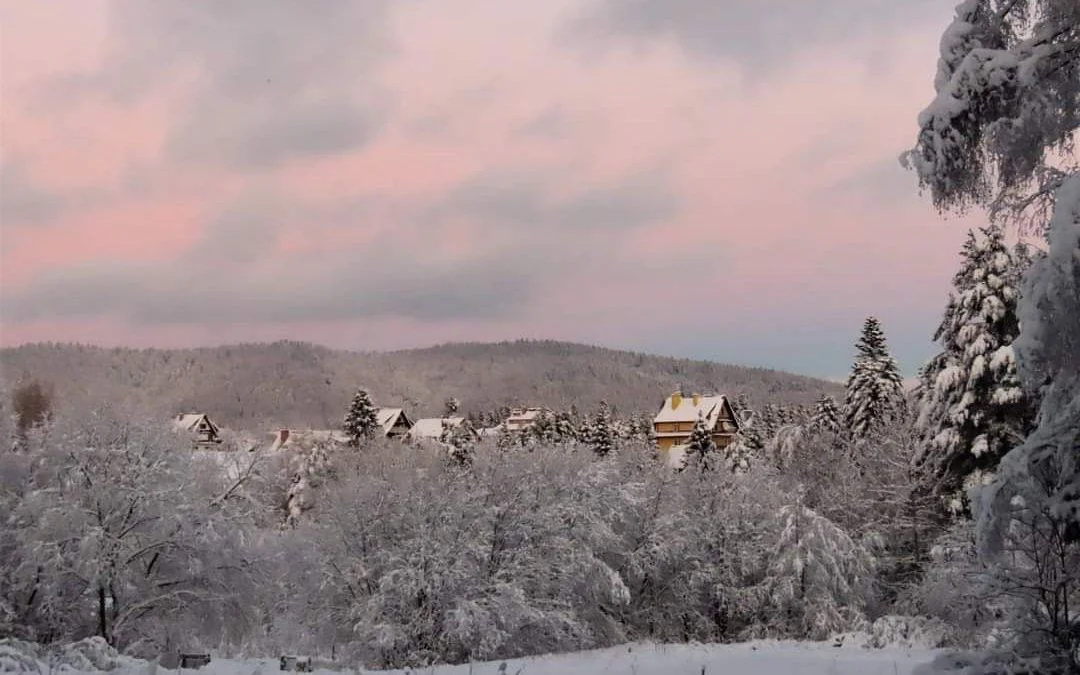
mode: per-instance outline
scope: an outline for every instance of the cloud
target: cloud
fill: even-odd
[[[583,40],[629,38],[637,41],[659,39],[672,40],[691,54],[710,58],[734,60],[750,71],[766,70],[789,61],[794,54],[871,30],[891,30],[925,20],[930,13],[941,8],[938,0],[785,0],[724,0],[590,0],[584,9],[560,29],[560,40],[579,43]]]
[[[348,152],[365,146],[379,131],[389,103],[388,94],[375,84],[375,69],[392,50],[388,22],[393,0],[326,0],[314,8],[306,3],[253,0],[163,0],[147,3],[140,0],[117,0],[112,4],[110,44],[114,47],[99,71],[69,74],[53,81],[47,95],[54,106],[68,99],[103,93],[115,103],[129,105],[157,95],[180,95],[165,143],[165,154],[173,160],[250,170],[276,167],[295,159]]]
[[[516,135],[523,138],[530,138],[542,140],[559,140],[565,138],[571,128],[572,124],[566,112],[558,106],[553,106],[516,128]]]
[[[584,269],[590,261],[617,269],[608,228],[634,228],[671,216],[676,204],[659,174],[635,174],[607,185],[559,194],[557,181],[542,172],[515,171],[475,177],[423,205],[381,202],[376,198],[311,204],[288,199],[270,182],[248,190],[205,219],[202,237],[167,263],[148,264],[110,259],[53,269],[20,290],[4,289],[2,311],[9,322],[108,315],[142,325],[175,324],[287,323],[393,317],[431,322],[514,318],[530,313],[538,296],[565,277],[565,268]],[[463,221],[491,235],[450,254],[441,243],[473,235],[454,232],[453,224]],[[287,237],[309,237],[320,246],[288,249],[280,244]],[[352,242],[338,246],[325,242],[343,229],[354,236]],[[387,209],[402,216],[388,228],[381,217]]]
[[[500,170],[483,172],[468,179],[435,204],[428,212],[429,219],[455,216],[495,223],[502,227],[524,228],[542,231],[558,230],[569,233],[599,229],[628,230],[671,219],[677,214],[678,202],[667,186],[665,175],[655,170],[634,174],[612,183],[560,195],[554,175],[545,172]]]
[[[822,190],[823,194],[856,199],[872,208],[894,208],[899,206],[917,204],[921,202],[917,180],[911,172],[903,168],[896,159],[890,157],[864,166],[839,181],[827,186]]]
[[[73,209],[87,206],[98,201],[99,194],[86,190],[64,191],[51,188],[33,176],[25,159],[19,156],[7,156],[0,164],[0,225],[7,227],[27,225],[45,225],[55,221]]]

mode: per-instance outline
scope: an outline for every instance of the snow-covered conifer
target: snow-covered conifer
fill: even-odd
[[[961,267],[952,280],[956,291],[950,294],[944,317],[933,337],[943,348],[921,371],[919,427],[924,437],[922,451],[917,461],[935,477],[935,482],[948,494],[956,493],[968,478],[978,473],[983,481],[991,476],[1002,456],[1026,436],[1033,420],[1033,409],[1019,382],[1012,344],[1020,331],[1016,310],[1025,254],[1007,246],[1000,226],[992,225],[970,232],[963,247]]]
[[[376,409],[367,390],[362,388],[356,391],[344,420],[343,429],[349,439],[350,446],[359,446],[362,440],[369,438],[374,435],[377,425],[377,418]]]
[[[833,397],[823,393],[822,395],[816,402],[810,421],[810,428],[816,431],[822,431],[830,433],[838,433],[842,428],[842,418],[841,411],[836,401]]]
[[[687,443],[688,451],[693,461],[697,462],[702,471],[711,468],[717,449],[711,433],[703,415],[699,412],[698,418],[695,422]]]
[[[941,209],[963,210],[972,205],[988,206],[997,218],[1042,226],[1046,212],[1053,211],[1047,229],[1047,252],[1034,261],[1026,275],[1017,311],[1022,330],[1013,345],[1018,373],[1027,391],[1041,395],[1035,430],[1001,460],[994,484],[978,492],[975,502],[981,551],[1024,613],[1009,629],[1016,638],[1001,646],[1008,661],[1024,660],[1032,673],[1073,673],[1080,668],[1074,605],[1062,590],[1078,586],[1077,564],[1058,565],[1077,556],[1080,517],[1080,368],[1080,164],[1075,153],[1076,132],[1080,127],[1080,4],[1073,0],[1034,0],[1027,2],[964,0],[942,38],[935,98],[919,117],[918,145],[903,157]],[[1015,576],[1050,570],[1052,577],[1016,580]]]
[[[577,440],[578,428],[570,412],[564,411],[558,411],[554,417],[554,434],[558,442],[567,443]]]
[[[592,423],[587,426],[586,436],[581,440],[589,445],[597,456],[604,457],[611,453],[614,447],[615,439],[615,433],[612,427],[611,413],[607,403],[602,401]]]
[[[893,418],[903,404],[904,398],[902,379],[898,365],[889,352],[883,330],[877,319],[871,316],[866,319],[860,338],[856,343],[857,355],[848,379],[844,412],[846,428],[858,436],[863,436],[877,425]]]

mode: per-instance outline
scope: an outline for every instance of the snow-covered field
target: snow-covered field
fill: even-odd
[[[460,665],[389,671],[345,670],[351,673],[380,673],[402,675],[589,675],[593,674],[646,675],[819,675],[911,675],[916,666],[929,662],[935,654],[936,650],[895,648],[874,650],[853,647],[837,648],[827,643],[755,642],[735,645],[669,645],[635,644],[599,650]],[[218,659],[197,671],[188,669],[181,672],[190,675],[270,675],[279,671],[277,659],[230,660]],[[130,659],[121,659],[119,667],[111,672],[117,675],[160,675],[177,672]],[[68,674],[101,671],[65,669]],[[315,670],[325,674],[335,671]]]

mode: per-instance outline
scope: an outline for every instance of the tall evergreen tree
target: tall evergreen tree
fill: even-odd
[[[1007,247],[1001,226],[991,225],[969,233],[962,250],[961,267],[953,278],[954,292],[950,293],[943,319],[933,336],[943,349],[922,368],[919,394],[920,414],[917,422],[923,441],[918,461],[947,493],[956,493],[966,481],[988,480],[1004,454],[1025,438],[1033,425],[1034,409],[1019,380],[1012,345],[1020,330],[1016,311],[1021,277],[1029,261],[1026,250]]]
[[[362,440],[367,439],[373,436],[378,425],[376,410],[369,393],[366,389],[359,388],[353,398],[344,420],[343,429],[349,439],[349,444],[355,447],[359,446]]]
[[[844,415],[846,428],[858,436],[862,436],[881,423],[893,418],[902,407],[904,402],[902,378],[897,364],[889,352],[883,330],[877,319],[871,316],[866,319],[860,338],[856,343],[857,355],[847,385]]]

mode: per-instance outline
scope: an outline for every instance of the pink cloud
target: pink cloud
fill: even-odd
[[[30,287],[51,271],[101,260],[155,261],[167,266],[213,232],[215,216],[257,187],[280,199],[281,208],[265,207],[266,229],[253,217],[239,236],[273,241],[268,254],[285,269],[318,265],[327,256],[391,245],[414,252],[417,266],[511,254],[527,264],[531,245],[550,269],[517,318],[425,321],[381,316],[331,323],[312,321],[243,325],[137,326],[121,317],[40,320],[3,325],[3,344],[46,338],[171,345],[287,337],[382,349],[453,339],[489,339],[531,335],[622,342],[652,307],[663,307],[674,331],[740,323],[793,331],[825,310],[915,316],[937,311],[964,228],[942,222],[915,198],[873,203],[860,180],[890,161],[913,139],[915,113],[929,92],[938,26],[921,27],[874,41],[864,38],[805,53],[786,67],[751,77],[732,63],[703,64],[664,42],[640,52],[588,53],[562,48],[551,38],[556,24],[577,6],[574,0],[543,4],[456,0],[455,5],[408,3],[394,13],[395,55],[374,71],[380,89],[390,92],[385,122],[371,142],[347,153],[301,157],[277,166],[249,171],[169,160],[166,143],[190,92],[187,79],[164,83],[151,97],[129,101],[95,97],[40,113],[41,94],[67,72],[93,70],[105,57],[108,35],[103,4],[79,4],[85,32],[65,18],[56,35],[71,41],[70,55],[46,48],[47,11],[21,9],[15,20],[23,27],[5,71],[20,70],[2,102],[6,145],[27,158],[35,180],[50,191],[98,190],[102,198],[42,226],[3,225],[2,280],[7,293]],[[476,177],[516,173],[537,176],[538,203],[554,208],[652,171],[679,202],[673,215],[640,225],[594,231],[584,227],[549,234],[516,229],[457,212],[427,219],[423,216]],[[724,307],[717,315],[694,318],[704,299]],[[542,135],[521,132],[546,114],[551,127]]]

